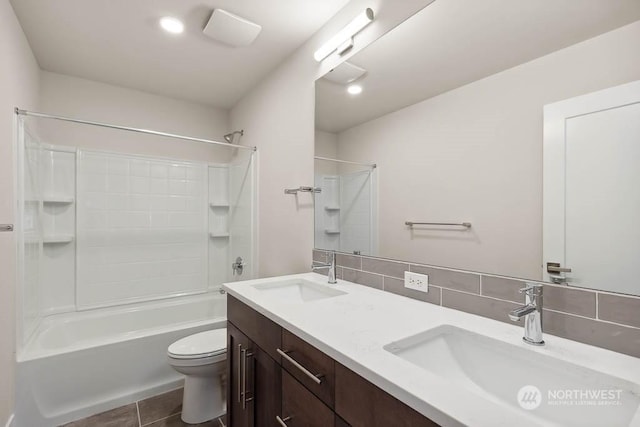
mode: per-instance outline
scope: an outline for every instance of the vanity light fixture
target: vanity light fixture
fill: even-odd
[[[353,37],[361,31],[373,21],[374,17],[374,11],[370,8],[368,8],[357,16],[346,26],[327,42],[320,47],[314,54],[314,59],[319,62],[323,60],[336,50],[340,55],[353,47]]]
[[[347,87],[347,92],[352,95],[357,95],[363,92],[363,87],[360,85],[358,84],[352,84]]]
[[[176,18],[167,16],[160,19],[160,26],[166,31],[173,34],[181,34],[184,30],[184,25],[181,21]]]

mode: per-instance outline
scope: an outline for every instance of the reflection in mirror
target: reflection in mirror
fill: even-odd
[[[321,248],[351,253],[358,255],[368,255],[372,256],[376,254],[377,239],[376,214],[376,165],[344,161],[323,157],[315,157],[315,187],[320,189],[320,193],[316,193],[315,200],[315,245]]]
[[[323,188],[322,204],[316,204],[315,247],[447,267],[640,295],[637,261],[640,251],[640,229],[633,223],[640,214],[640,199],[633,183],[640,181],[637,165],[640,158],[640,85],[631,83],[640,79],[640,2],[628,0],[578,2],[566,0],[546,3],[499,0],[478,2],[438,0],[316,82],[316,156],[361,163],[375,163],[377,168],[370,170],[370,214],[347,218],[342,199],[347,174],[367,171],[348,170],[336,162],[316,160],[316,185]],[[568,138],[558,140],[558,123],[566,123]],[[334,212],[324,208],[331,204],[341,205]],[[567,153],[566,160],[552,153]],[[362,92],[348,89],[357,84]]]

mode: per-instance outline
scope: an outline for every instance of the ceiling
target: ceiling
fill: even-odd
[[[251,88],[302,44],[349,1],[347,0],[84,0],[11,0],[12,5],[25,32],[40,67],[45,70],[103,82],[223,108],[231,108]],[[221,8],[261,25],[262,31],[252,46],[241,48],[227,47],[203,35],[202,30],[214,8]],[[178,35],[171,35],[159,29],[158,20],[167,14],[185,21],[185,33]]]
[[[437,0],[367,48],[350,59],[350,63],[366,69],[368,73],[360,81],[364,89],[362,94],[355,96],[347,94],[344,86],[321,79],[316,82],[316,129],[338,133],[357,125],[563,48],[640,19],[640,0],[547,0],[525,1],[503,0]]]

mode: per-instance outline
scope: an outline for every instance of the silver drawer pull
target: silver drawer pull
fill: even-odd
[[[278,347],[277,351],[280,355],[296,367],[317,384],[321,384],[321,379],[319,379],[325,375],[319,374],[313,374],[303,366],[292,358],[285,352]]]
[[[293,417],[287,417],[283,419],[279,417],[281,416],[276,416],[276,419],[279,424],[283,427],[288,427],[286,423],[286,421],[292,420],[290,419]]]
[[[252,397],[250,398],[247,397],[248,392],[247,389],[247,359],[253,356],[253,353],[246,349],[241,349],[242,359],[242,376],[241,380],[242,392],[241,390],[242,402],[241,400],[243,410],[246,409],[247,403],[248,402],[254,399]]]
[[[242,376],[242,356],[243,352],[242,345],[238,343],[237,362],[237,367],[238,389],[238,403],[241,403],[242,395],[242,391],[241,389],[243,381]]]

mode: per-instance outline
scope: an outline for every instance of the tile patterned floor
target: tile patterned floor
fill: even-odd
[[[143,400],[73,422],[60,427],[190,427],[226,427],[226,416],[200,424],[185,424],[180,417],[182,406],[183,389],[181,388]]]

